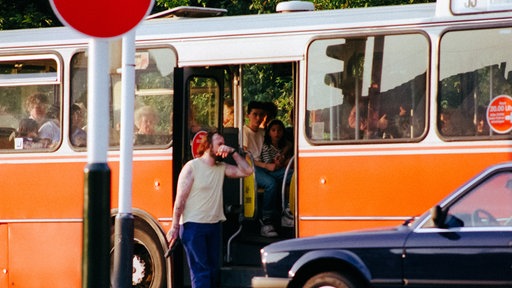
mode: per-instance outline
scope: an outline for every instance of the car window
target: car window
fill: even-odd
[[[469,192],[462,198],[458,199],[454,204],[449,207],[449,215],[457,217],[463,223],[463,227],[480,227],[512,225],[512,173],[508,172],[503,172],[492,176]]]

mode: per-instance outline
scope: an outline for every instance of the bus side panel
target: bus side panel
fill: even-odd
[[[172,190],[172,177],[173,173],[171,155],[166,155],[167,159],[159,161],[134,161],[133,166],[133,179],[137,181],[132,181],[133,207],[138,208],[150,212],[155,219],[168,217],[172,216],[173,195]],[[113,203],[117,203],[117,197],[119,193],[117,186],[117,189],[112,191],[112,196]],[[118,183],[117,180],[112,182]],[[117,172],[115,177],[118,177]]]
[[[9,255],[9,264],[10,270],[9,277],[10,287],[47,287],[58,288],[81,287],[81,270],[82,238],[82,227],[81,223],[17,223],[15,224],[10,224],[9,233],[10,240]]]
[[[8,249],[8,225],[6,224],[0,224],[0,288],[6,288],[8,287],[9,279],[9,275],[8,256],[9,258]]]
[[[0,219],[9,221],[9,235],[3,235],[8,229],[0,224],[0,264],[8,260],[9,264],[1,265],[0,269],[8,268],[8,275],[1,274],[0,285],[5,280],[9,287],[81,287],[82,222],[83,214],[85,156],[72,157],[73,162],[66,162],[72,158],[48,157],[45,163],[33,163],[25,163],[18,158],[19,164],[3,163],[0,167],[0,174],[10,181],[4,181],[0,198]],[[133,185],[132,189],[133,207],[143,210],[156,219],[163,218],[170,219],[172,212],[172,155],[148,156],[159,160],[133,161]],[[112,173],[111,207],[117,207],[119,191],[119,162],[114,160],[108,163]],[[170,222],[164,222],[164,229],[170,227]],[[10,259],[1,258],[8,254]],[[8,248],[8,253],[1,253]],[[7,247],[7,240],[11,246]]]
[[[301,157],[298,164],[299,174],[298,187],[299,237],[319,234],[389,225],[399,224],[408,217],[419,216],[434,204],[482,170],[490,165],[511,160],[511,153],[470,153],[462,154],[386,155],[354,156]],[[323,169],[315,169],[320,163]]]
[[[83,218],[83,204],[84,192],[83,185],[85,163],[76,162],[66,163],[53,163],[49,162],[43,163],[38,163],[2,164],[0,168],[0,172],[2,176],[10,180],[4,182],[2,187],[3,193],[0,194],[0,219],[10,219],[23,220],[33,218],[49,218],[53,219],[68,218]]]
[[[64,163],[59,163],[11,164],[2,164],[0,171],[5,179],[11,179],[3,184],[2,190],[10,193],[0,193],[0,203],[5,203],[0,210],[0,219],[13,219],[48,218],[56,219],[63,218],[83,218],[84,182],[83,184],[85,162],[78,162]],[[132,190],[133,206],[147,211],[151,210],[152,217],[158,218],[172,216],[172,163],[168,154],[168,160],[152,161],[134,161],[133,168],[133,185]],[[111,183],[112,207],[116,207],[119,193],[119,162],[108,162],[111,173]]]

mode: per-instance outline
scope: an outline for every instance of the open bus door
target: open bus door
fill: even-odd
[[[275,82],[286,78],[289,84],[294,80],[294,66],[290,62],[264,65],[242,65],[206,67],[188,67],[175,69],[173,111],[173,183],[175,192],[179,173],[183,165],[194,157],[198,138],[206,131],[218,130],[224,136],[226,144],[232,147],[242,147],[242,136],[243,118],[246,113],[245,104],[242,95],[243,85],[253,85],[252,81],[243,81],[244,75],[250,73],[251,68],[267,71],[274,76],[269,85],[278,86]],[[279,236],[275,238],[263,237],[260,233],[261,225],[259,221],[257,205],[263,201],[263,190],[258,191],[254,174],[243,179],[235,179],[225,178],[223,190],[224,211],[227,219],[223,224],[223,235],[221,251],[223,260],[221,280],[221,287],[250,287],[250,279],[264,272],[261,268],[260,249],[269,244],[278,240],[294,237],[294,228],[281,228]],[[183,283],[189,281],[186,261],[184,261],[182,249],[177,249],[181,251],[173,258],[174,276],[173,281],[179,287],[187,287]],[[226,98],[234,100],[234,124],[223,126],[225,103]],[[252,161],[251,154],[246,153],[248,161]],[[226,162],[234,164],[234,160],[228,158]],[[177,271],[178,268],[187,271]]]
[[[173,183],[175,194],[180,171],[186,162],[198,156],[196,149],[202,138],[207,132],[216,130],[223,134],[226,144],[232,147],[241,147],[240,140],[241,127],[223,127],[223,120],[224,98],[234,98],[230,83],[233,78],[233,74],[229,67],[215,67],[201,68],[196,67],[192,68],[176,68],[174,75],[173,126]],[[227,220],[223,224],[223,236],[222,247],[218,247],[223,254],[224,261],[228,264],[231,260],[230,252],[233,238],[240,232],[243,219],[252,218],[256,212],[255,203],[256,188],[254,174],[246,180],[225,178],[224,183],[224,207]],[[187,264],[181,246],[173,255],[173,287],[186,287],[189,280]],[[243,190],[246,198],[252,197],[252,206],[244,213],[241,190]],[[225,161],[235,163],[229,158]]]

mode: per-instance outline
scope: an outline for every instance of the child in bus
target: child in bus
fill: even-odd
[[[265,163],[264,167],[265,171],[264,172],[275,179],[276,183],[280,184],[277,188],[282,187],[282,181],[290,182],[293,171],[289,169],[288,173],[286,175],[286,179],[284,179],[287,166],[292,155],[292,144],[288,141],[284,135],[285,131],[285,127],[283,122],[277,119],[273,119],[267,126],[261,153],[261,161]],[[288,216],[289,214],[285,213],[281,218],[281,225],[287,227],[293,227],[294,222],[292,218]],[[276,206],[279,202],[279,196],[282,193],[276,193],[274,202]]]
[[[264,140],[260,157],[263,163],[269,164],[265,166],[266,170],[271,171],[277,171],[286,167],[290,159],[291,151],[292,150],[291,143],[284,137],[285,127],[283,122],[277,119],[273,119],[268,125],[265,132]]]
[[[71,120],[70,139],[73,146],[82,147],[86,147],[87,141],[87,134],[83,128],[84,120],[81,107],[76,104],[72,104],[70,113],[71,115]]]
[[[273,218],[276,214],[276,201],[279,189],[276,179],[268,174],[266,169],[267,163],[262,162],[261,157],[261,153],[265,136],[265,130],[260,127],[266,116],[266,105],[262,102],[252,101],[248,103],[247,114],[249,121],[243,128],[243,143],[244,149],[250,152],[254,159],[256,181],[258,186],[264,189],[263,202],[260,221],[262,226],[261,227],[260,234],[265,237],[277,237],[278,235],[273,225]]]
[[[21,120],[20,119],[17,138],[21,138],[20,141],[22,141],[23,145],[20,149],[31,149],[46,148],[50,142],[42,140],[38,136],[38,124],[36,120],[29,118],[25,118]]]

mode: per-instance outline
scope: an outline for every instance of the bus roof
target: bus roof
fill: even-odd
[[[432,3],[404,5],[304,12],[215,17],[209,18],[171,18],[146,20],[136,28],[137,40],[141,43],[155,43],[164,39],[173,41],[179,55],[179,66],[197,63],[214,65],[216,60],[221,64],[237,63],[243,57],[245,63],[262,61],[270,57],[276,61],[289,61],[303,57],[307,43],[311,38],[311,30],[317,35],[339,31],[349,31],[356,28],[367,29],[389,26],[406,29],[412,29],[427,23],[455,22],[469,19],[512,18],[512,13],[508,12],[498,14],[489,13],[454,16],[448,16],[444,13],[436,13],[436,6],[449,9],[449,5]],[[0,31],[0,42],[0,51],[16,47],[33,47],[39,49],[50,48],[55,45],[85,46],[89,38],[67,27],[35,29]],[[199,38],[206,40],[215,40],[208,49],[197,47],[193,42]],[[279,47],[275,45],[275,35],[288,35],[287,41],[281,41]],[[251,44],[251,51],[245,52],[240,47]],[[257,54],[260,47],[262,51],[260,55]],[[274,55],[268,54],[271,48]],[[229,42],[222,39],[230,37]],[[270,37],[274,37],[271,42]]]
[[[272,31],[276,33],[287,31],[302,31],[330,27],[345,28],[361,26],[369,26],[386,23],[393,24],[406,22],[411,23],[422,22],[435,16],[435,4],[413,4],[415,5],[388,6],[305,12],[289,13],[281,13],[205,18],[175,18],[156,19],[145,21],[137,27],[137,37],[143,39],[159,37],[164,38],[177,38],[209,35],[211,37],[233,35],[244,35]],[[83,43],[87,42],[87,37],[69,28],[62,27],[44,28],[0,31],[0,37],[9,41],[0,41],[0,48],[13,45],[29,45],[39,46],[40,42],[61,44],[65,41],[77,42],[81,38]]]

